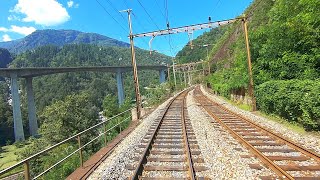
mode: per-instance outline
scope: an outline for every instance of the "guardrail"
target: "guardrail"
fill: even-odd
[[[105,125],[103,131],[104,132],[97,134],[99,135],[95,137],[85,144],[81,146],[81,135],[85,134],[91,130],[96,129],[101,126],[104,125],[111,120],[116,118],[130,111],[136,107],[129,109],[118,114],[97,124],[86,129],[66,139],[62,140],[62,141],[43,150],[7,168],[1,171],[0,170],[0,175],[2,175],[22,165],[24,166],[24,177],[26,180],[30,180],[31,179],[30,175],[30,161],[36,158],[41,155],[50,151],[61,145],[62,145],[71,140],[72,140],[76,139],[78,143],[78,149],[77,149],[62,159],[60,160],[50,167],[34,177],[32,179],[36,179],[40,177],[45,174],[58,165],[76,153],[79,152],[79,157],[81,166],[83,166],[83,156],[82,152],[84,148],[99,138],[103,135],[117,127],[121,124],[127,121],[131,118],[131,114],[123,120],[115,125],[108,129],[107,130]],[[107,145],[107,135],[106,137],[105,135],[104,140],[105,145]]]

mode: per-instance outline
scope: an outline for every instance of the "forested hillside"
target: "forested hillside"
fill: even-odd
[[[276,114],[292,122],[297,122],[308,129],[320,129],[320,88],[319,84],[320,70],[320,1],[316,0],[294,0],[290,1],[284,0],[255,0],[245,13],[248,16],[249,36],[255,88],[258,108],[263,111]],[[240,22],[222,28],[226,30],[221,38],[207,43],[216,44],[211,48],[210,57],[214,72],[208,79],[213,89],[217,92],[224,96],[229,97],[232,91],[248,87],[248,76],[247,61],[243,30]],[[204,54],[201,59],[205,59]]]
[[[69,73],[57,74],[33,78],[33,83],[37,110],[37,114],[41,115],[46,107],[60,100],[64,100],[67,96],[72,95],[86,94],[85,96],[88,101],[95,106],[98,110],[102,110],[102,105],[104,97],[109,94],[116,98],[117,94],[117,90],[115,74],[111,73],[103,73],[84,72],[80,73]],[[117,47],[101,47],[97,45],[79,44],[72,44],[61,47],[55,46],[44,46],[21,54],[16,57],[11,64],[11,67],[63,67],[86,66],[112,66],[131,65],[131,56],[130,49]],[[137,64],[150,65],[166,64],[170,57],[154,52],[151,56],[148,51],[136,49],[136,54]],[[139,71],[140,88],[143,96],[145,90],[143,87],[159,84],[159,72],[155,71]],[[124,73],[124,81],[125,95],[128,100],[134,100],[134,88],[132,77],[132,72]],[[25,82],[22,78],[21,83],[22,94],[21,98],[22,104],[22,112],[24,123],[24,130],[28,135],[27,115],[25,89]],[[1,118],[1,125],[11,130],[12,128],[12,117],[8,116],[7,118]],[[11,110],[7,102],[8,95],[1,99],[1,111]],[[8,86],[2,81],[3,90],[8,94]],[[8,140],[13,141],[11,133],[8,133],[4,139]],[[0,143],[5,143],[5,140]]]
[[[68,44],[78,44],[82,43],[87,44],[93,44],[103,46],[129,47],[129,44],[109,37],[94,33],[86,33],[78,31],[72,30],[61,30],[47,29],[45,30],[38,30],[27,36],[21,39],[11,41],[7,42],[0,42],[0,47],[8,49],[11,53],[19,53],[39,47],[43,46],[48,45],[62,46]]]
[[[3,48],[0,48],[0,68],[6,68],[8,64],[12,62],[13,59],[12,56],[8,50]]]

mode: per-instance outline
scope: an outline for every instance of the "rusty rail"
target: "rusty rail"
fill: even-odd
[[[199,104],[205,109],[207,113],[229,132],[234,137],[241,143],[246,147],[266,165],[272,169],[279,177],[283,178],[292,179],[296,179],[294,177],[281,167],[274,162],[275,161],[269,158],[256,148],[248,141],[242,136],[246,136],[238,133],[227,125],[224,121],[231,123],[232,119],[238,122],[243,122],[248,124],[250,128],[255,128],[255,130],[252,130],[260,133],[270,137],[274,141],[287,145],[293,149],[308,157],[313,159],[319,164],[320,160],[320,156],[313,152],[300,146],[293,142],[265,128],[238,114],[233,112],[219,104],[214,102],[202,93],[198,86],[195,92],[201,95],[200,97],[196,97],[197,101],[201,103]],[[209,107],[214,108],[220,112],[217,115],[211,111]],[[226,121],[227,117],[232,118]],[[239,131],[245,130],[247,128],[242,128],[244,129]],[[233,126],[236,126],[236,122]],[[239,127],[241,130],[240,124]],[[227,116],[224,115],[227,114]],[[291,160],[294,161],[294,159]]]

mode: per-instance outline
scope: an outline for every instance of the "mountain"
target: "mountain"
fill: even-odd
[[[110,46],[127,47],[131,46],[129,44],[109,37],[94,33],[86,33],[78,31],[72,30],[58,30],[48,29],[46,30],[38,30],[27,36],[21,39],[16,40],[7,42],[0,42],[0,48],[4,48],[8,49],[11,53],[20,53],[29,50],[34,49],[41,46],[48,45],[62,46],[68,44],[78,44],[82,43],[87,44],[93,44],[101,46]]]
[[[0,64],[0,68],[6,68],[8,64],[12,62],[13,59],[10,53],[7,49],[1,48],[0,49],[0,61],[1,59]]]

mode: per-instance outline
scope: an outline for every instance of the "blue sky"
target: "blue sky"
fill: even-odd
[[[132,9],[134,14],[132,17],[133,29],[134,33],[138,33],[166,28],[166,19],[168,19],[171,27],[176,27],[207,22],[210,15],[213,21],[233,18],[241,14],[250,4],[253,0],[200,0],[196,1],[192,0],[0,0],[0,41],[7,41],[22,38],[36,30],[45,29],[72,29],[87,32],[92,32],[102,34],[122,41],[129,42],[127,38],[128,34],[127,13],[118,13],[118,10],[128,9]],[[188,33],[171,35],[171,47],[169,41],[169,37],[160,36],[155,38],[152,42],[152,49],[168,55],[173,56],[188,42]],[[149,49],[148,43],[151,37],[144,38],[135,38],[135,45],[144,49]],[[207,30],[194,31],[193,38],[195,38]]]

